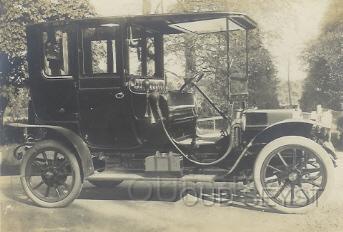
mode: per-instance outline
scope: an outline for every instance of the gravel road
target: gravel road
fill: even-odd
[[[47,209],[34,206],[21,190],[19,178],[16,174],[15,166],[6,167],[8,160],[2,158],[2,174],[11,176],[0,176],[0,204],[1,208],[0,227],[2,232],[13,231],[17,232],[24,231],[140,231],[223,231],[253,231],[257,232],[282,231],[302,232],[343,231],[343,220],[340,219],[343,214],[343,160],[338,161],[339,166],[336,170],[336,187],[325,207],[317,209],[305,215],[287,215],[278,213],[264,207],[262,203],[255,198],[253,192],[248,192],[239,185],[232,184],[216,185],[215,187],[235,188],[236,195],[231,202],[217,202],[218,198],[211,196],[206,198],[184,193],[185,186],[177,182],[164,182],[160,183],[142,182],[124,182],[115,188],[109,189],[97,188],[86,182],[80,196],[69,207],[57,209]],[[202,188],[208,190],[214,187],[203,184],[193,184],[192,188]],[[2,153],[3,158],[6,152],[6,148]]]

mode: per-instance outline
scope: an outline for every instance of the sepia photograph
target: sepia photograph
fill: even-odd
[[[343,231],[343,156],[343,1],[339,0],[0,0],[0,232],[72,232],[97,231],[108,232],[179,231],[334,232]]]

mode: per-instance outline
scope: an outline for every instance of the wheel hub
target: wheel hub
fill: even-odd
[[[67,175],[58,171],[56,167],[52,167],[54,168],[50,168],[41,175],[42,179],[44,182],[46,184],[51,187],[60,185],[64,183],[67,177]]]
[[[292,173],[289,173],[288,178],[291,182],[295,182],[298,178],[299,177],[298,173],[294,172],[290,172]]]

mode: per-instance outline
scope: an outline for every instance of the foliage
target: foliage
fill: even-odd
[[[305,81],[303,94],[301,100],[301,105],[304,110],[310,110],[314,109],[315,105],[320,104],[324,107],[336,110],[341,110],[341,103],[343,103],[343,38],[343,19],[343,3],[339,0],[334,0],[331,4],[324,20],[321,34],[307,49],[303,58],[308,65],[308,75]]]
[[[9,99],[16,99],[14,100],[10,100],[5,112],[4,113],[4,121],[23,120],[27,118],[28,116],[28,103],[27,99],[29,94],[27,88],[15,88],[14,86],[10,86],[6,89],[10,92],[8,92]]]
[[[279,104],[277,96],[277,88],[279,81],[276,76],[277,71],[272,61],[271,56],[269,52],[263,45],[260,32],[257,30],[250,35],[249,44],[249,58],[249,70],[248,74],[249,82],[249,100],[250,104],[260,108],[277,108]]]
[[[1,15],[0,16],[0,53],[8,58],[9,64],[7,68],[0,73],[1,83],[2,86],[8,84],[22,85],[27,76],[26,51],[26,43],[25,26],[28,24],[54,20],[64,20],[69,19],[82,18],[94,15],[94,10],[89,4],[87,0],[56,0],[52,1],[46,0],[17,0],[14,2],[11,0],[0,0]]]
[[[343,116],[341,116],[341,117],[337,119],[337,127],[340,132],[343,133]]]
[[[17,89],[24,86],[28,73],[28,69],[26,59],[26,41],[25,26],[28,24],[54,20],[64,20],[88,17],[94,15],[94,10],[90,5],[88,0],[6,0],[0,0],[0,121],[0,127],[2,127],[3,121],[3,115],[7,106],[16,106],[21,105],[25,106],[25,103],[20,101],[26,101],[26,106],[28,97],[22,97],[27,91]],[[15,116],[19,112],[13,107],[9,111],[11,115]]]

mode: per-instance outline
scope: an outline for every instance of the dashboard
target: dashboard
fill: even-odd
[[[165,90],[165,82],[166,81],[157,79],[139,78],[131,78],[129,81],[128,85],[129,89],[132,93],[141,94],[143,94],[149,92],[164,92]]]

